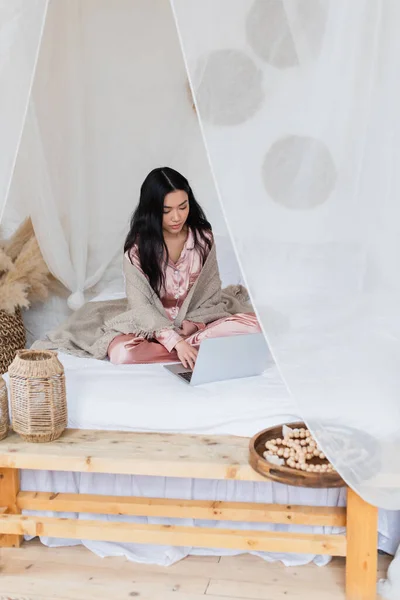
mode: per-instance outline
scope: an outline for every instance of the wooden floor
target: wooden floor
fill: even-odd
[[[130,600],[135,597],[141,600],[319,600],[344,600],[344,559],[335,558],[329,566],[322,568],[311,565],[295,568],[286,568],[280,563],[269,564],[258,558],[248,555],[233,557],[190,557],[168,568],[131,563],[123,558],[100,558],[81,546],[49,549],[34,539],[19,549],[0,549],[0,600]],[[388,563],[388,557],[380,557],[378,577],[384,577]]]

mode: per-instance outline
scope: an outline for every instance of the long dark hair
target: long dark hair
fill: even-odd
[[[205,235],[213,229],[206,218],[204,212],[196,200],[187,179],[174,169],[167,167],[153,169],[144,181],[141,187],[139,204],[132,217],[129,231],[124,246],[124,251],[129,252],[133,246],[137,244],[141,268],[147,277],[152,288],[158,296],[165,281],[165,268],[169,257],[167,247],[164,240],[162,225],[165,196],[171,192],[179,190],[187,193],[189,201],[189,212],[186,225],[192,230],[196,247],[200,250],[204,262],[206,255],[212,244],[210,236]]]

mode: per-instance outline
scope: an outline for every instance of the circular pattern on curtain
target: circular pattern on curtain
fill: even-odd
[[[262,88],[262,73],[251,58],[241,51],[232,49],[224,49],[212,52],[199,62],[197,70],[197,92],[198,104],[201,108],[202,118],[217,125],[231,126],[245,122],[253,116],[259,109],[264,99],[264,92]]]
[[[306,136],[289,135],[274,142],[267,152],[262,165],[262,175],[265,188],[270,197],[276,202],[289,209],[300,210],[312,209],[326,202],[335,186],[337,177],[337,171],[331,155],[325,144],[318,139]]]
[[[246,34],[247,40],[253,51],[263,60],[269,64],[279,69],[283,69],[297,66],[299,61],[287,17],[282,0],[256,0],[249,12],[246,22]]]

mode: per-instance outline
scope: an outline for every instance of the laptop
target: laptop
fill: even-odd
[[[246,335],[239,335],[227,337],[205,339],[201,344],[195,366],[193,370],[186,368],[181,364],[164,365],[165,369],[186,383],[195,386],[220,381],[261,375],[269,364],[273,362],[267,343],[262,333]]]

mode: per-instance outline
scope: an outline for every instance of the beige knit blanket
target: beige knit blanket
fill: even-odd
[[[216,250],[214,245],[196,282],[190,290],[174,322],[169,319],[159,298],[151,288],[147,279],[126,257],[124,261],[124,270],[127,297],[123,299],[98,302],[89,302],[76,312],[61,326],[47,335],[45,340],[36,341],[32,348],[56,350],[79,356],[100,359],[106,358],[109,344],[117,335],[130,333],[150,339],[163,329],[172,329],[179,330],[184,320],[206,324],[234,314],[252,312],[247,292],[242,286],[231,286],[222,291],[216,255]]]

